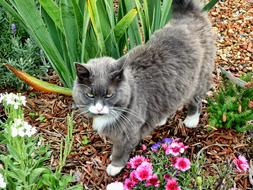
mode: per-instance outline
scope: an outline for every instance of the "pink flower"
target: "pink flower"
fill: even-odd
[[[169,181],[167,180],[171,179],[171,176],[168,174],[166,174],[162,177],[166,180],[164,181]]]
[[[137,172],[135,170],[130,173],[130,178],[132,181],[132,183],[133,181],[136,185],[139,181],[137,177]]]
[[[187,158],[179,157],[181,158],[176,158],[176,160],[174,164],[173,165],[175,168],[184,172],[189,169],[190,169],[191,165],[190,167],[191,164],[189,159]]]
[[[136,176],[139,181],[142,181],[147,179],[151,176],[153,172],[152,173],[152,168],[153,168],[151,163],[147,162],[143,162],[142,164],[137,167],[136,172]]]
[[[142,143],[141,148],[144,152],[147,148],[147,146],[143,144]]]
[[[171,154],[174,156],[178,156],[181,154],[179,153],[184,153],[184,152],[188,147],[189,146],[185,146],[182,142],[173,141],[170,145],[163,145],[162,147],[164,148],[165,152],[166,155]]]
[[[168,180],[166,185],[165,188],[167,190],[181,190],[181,188],[179,187],[175,178],[172,178]]]
[[[128,178],[127,178],[124,183],[124,190],[129,190],[134,189],[132,188],[136,185],[135,184],[133,181]]]
[[[159,182],[157,174],[153,174],[155,175],[152,175],[148,178],[146,182],[146,186],[152,186],[159,187],[159,183],[161,182]]]
[[[123,183],[119,182],[116,181],[116,182],[111,183],[107,185],[106,190],[124,190]]]
[[[238,159],[236,158],[234,158],[233,163],[234,163],[236,167],[239,172],[247,171],[249,167],[248,161],[247,160],[244,156],[240,155],[239,155]]]
[[[149,160],[143,156],[138,155],[134,157],[129,160],[129,164],[130,168],[135,169],[143,162],[148,162]]]

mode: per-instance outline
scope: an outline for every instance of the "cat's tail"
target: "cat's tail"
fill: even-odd
[[[190,14],[188,13],[201,12],[201,8],[193,1],[195,0],[173,0],[172,5],[172,12],[174,19],[176,16],[176,18],[184,16]]]

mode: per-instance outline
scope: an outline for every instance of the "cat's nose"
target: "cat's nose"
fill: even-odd
[[[98,102],[95,106],[98,113],[99,112],[100,113],[103,109],[103,105],[99,103]]]

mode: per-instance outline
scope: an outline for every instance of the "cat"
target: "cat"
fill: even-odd
[[[214,60],[216,51],[214,38],[211,30],[211,26],[206,13],[201,11],[200,7],[196,3],[191,0],[174,0],[172,5],[173,9],[173,18],[165,27],[155,32],[146,44],[138,46],[130,51],[125,55],[117,60],[110,57],[102,57],[89,60],[87,64],[76,64],[77,78],[74,83],[73,92],[73,98],[75,103],[82,113],[86,114],[93,119],[92,127],[98,132],[110,138],[113,144],[112,153],[110,157],[111,161],[106,170],[109,176],[116,176],[125,166],[129,158],[130,153],[140,141],[147,135],[151,133],[154,128],[165,124],[167,119],[177,111],[181,106],[188,105],[188,111],[186,119],[184,121],[185,126],[191,128],[197,127],[201,110],[201,100],[209,89],[212,82],[212,72],[214,69]]]

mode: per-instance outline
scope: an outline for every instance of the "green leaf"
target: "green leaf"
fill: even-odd
[[[91,19],[92,25],[94,29],[97,39],[98,45],[100,49],[99,55],[103,55],[106,54],[106,48],[104,38],[102,31],[102,26],[100,21],[99,14],[96,4],[96,1],[92,0],[87,0],[87,4],[89,13]]]
[[[128,32],[126,33],[124,37],[122,37],[119,43],[119,47],[121,54],[123,53],[123,49],[124,49],[127,42],[127,34],[129,38],[128,50],[129,49],[131,49],[142,43],[142,38],[140,30],[139,21],[137,15],[132,22],[129,28],[128,27]],[[119,13],[118,20],[119,20],[127,13],[134,8],[135,8],[135,2],[133,1],[126,0],[122,0],[120,1],[119,2]]]
[[[123,36],[127,29],[130,25],[134,19],[137,13],[137,11],[135,8],[133,9],[126,14],[116,25],[114,29],[115,37],[116,37],[116,41],[119,42],[120,38]]]
[[[50,169],[44,168],[37,168],[33,170],[32,170],[31,174],[29,176],[29,183],[32,184],[36,184],[36,183],[38,179],[43,173],[48,173],[46,172],[50,173],[49,170]]]
[[[75,15],[73,6],[71,1],[67,0],[61,0],[60,3],[60,9],[61,17],[63,25],[64,32],[64,36],[69,59],[66,63],[67,69],[68,67],[71,75],[71,78],[75,79],[75,75],[74,70],[75,72],[74,66],[74,62],[78,62],[80,61],[79,57],[80,53],[79,40],[79,29],[77,25],[77,21]]]
[[[160,28],[161,28],[166,25],[170,18],[171,9],[172,1],[173,0],[163,0],[163,4],[161,10],[161,15]]]
[[[60,15],[60,8],[58,6],[55,2],[56,1],[50,0],[39,0],[40,4],[43,8],[48,14],[53,21],[54,21],[55,25],[59,28],[62,33],[63,31],[63,27]]]
[[[211,0],[207,5],[206,4],[202,10],[204,11],[208,11],[212,9],[218,1],[219,0]]]
[[[86,145],[90,142],[89,141],[88,137],[84,135],[82,141],[83,146],[84,145]]]
[[[19,154],[15,148],[15,146],[14,148],[11,144],[7,144],[7,148],[11,156],[18,162],[21,160],[19,159],[21,159]]]
[[[6,67],[11,71],[18,77],[25,82],[31,86],[35,89],[39,91],[52,93],[57,93],[66,95],[71,96],[72,94],[72,90],[68,88],[61,87],[41,80],[34,77],[13,67],[11,65],[5,64]]]
[[[89,25],[90,18],[88,10],[87,1],[85,1],[84,11],[83,20],[82,38],[82,40],[81,61],[83,63],[87,61],[88,59],[87,53],[85,48],[86,46],[86,40],[88,35],[89,27],[88,29]]]

